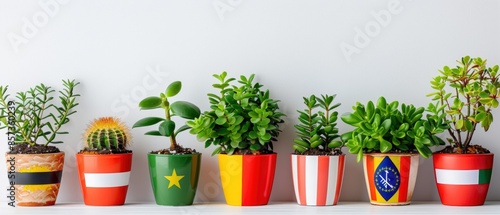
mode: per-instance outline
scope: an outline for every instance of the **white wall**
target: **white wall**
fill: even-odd
[[[120,116],[130,125],[140,118],[156,113],[140,111],[136,106],[140,99],[149,95],[157,95],[173,80],[182,80],[185,87],[178,98],[196,103],[205,111],[208,107],[207,92],[214,92],[211,87],[214,80],[211,75],[226,70],[233,76],[255,73],[258,81],[271,91],[274,98],[281,100],[280,107],[287,116],[279,141],[275,144],[279,159],[271,201],[294,201],[289,160],[298,109],[302,109],[302,97],[312,94],[338,94],[337,99],[343,105],[338,109],[341,114],[349,111],[356,101],[374,100],[383,95],[390,99],[424,106],[431,100],[424,96],[431,91],[429,81],[443,65],[453,66],[463,55],[480,56],[488,59],[491,65],[500,63],[500,30],[499,1],[401,1],[395,0],[373,1],[226,0],[126,1],[62,1],[45,9],[39,5],[55,0],[9,1],[1,0],[0,5],[0,85],[10,85],[10,93],[22,90],[41,82],[60,88],[60,79],[76,79],[82,83],[78,89],[81,96],[78,111],[66,128],[71,134],[64,137],[65,144],[59,146],[67,155],[59,202],[81,202],[82,198],[78,182],[74,155],[81,147],[81,135],[86,126],[93,118],[109,115]],[[146,152],[168,146],[167,139],[143,136],[144,129],[133,129],[133,168],[127,202],[153,202],[146,161]],[[187,147],[195,147],[203,153],[202,175],[199,182],[197,202],[224,201],[219,182],[216,157],[210,157],[213,148],[206,149],[191,135],[185,133],[179,136],[181,144]],[[341,196],[342,201],[367,201],[367,196],[362,171],[362,165],[355,162],[355,157],[349,154],[346,166],[345,180]],[[432,170],[432,161],[422,159],[413,200],[438,200]],[[500,128],[500,120],[496,120],[488,134],[478,133],[475,140],[495,152],[500,152],[497,135]],[[494,171],[488,200],[500,200],[500,171]],[[6,173],[0,170],[0,184],[7,184]],[[340,47],[349,44],[353,53],[345,54]],[[339,121],[341,131],[348,131],[349,127]],[[7,149],[5,141],[0,153]],[[360,34],[369,34],[363,40]],[[500,166],[499,158],[494,165]],[[4,134],[0,140],[7,140]]]

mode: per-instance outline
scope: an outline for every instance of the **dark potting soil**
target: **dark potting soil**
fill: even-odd
[[[480,145],[469,145],[465,150],[461,148],[457,147],[447,146],[443,149],[436,152],[437,153],[446,153],[465,154],[486,154],[491,152],[488,149],[484,148]]]
[[[20,144],[14,145],[8,153],[11,154],[36,154],[53,153],[57,153],[61,151],[56,147],[54,146],[48,146],[36,144],[35,145],[31,145],[26,143],[24,143]]]
[[[294,152],[294,154],[301,155],[319,155],[328,156],[335,155],[333,156],[341,155],[343,154],[341,150],[339,149],[329,150],[327,151],[316,148],[315,148],[308,150],[302,153],[297,152]]]
[[[132,150],[122,149],[92,149],[86,148],[84,149],[79,151],[79,154],[119,154],[132,153]]]

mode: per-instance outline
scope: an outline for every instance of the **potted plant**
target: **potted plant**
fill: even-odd
[[[189,133],[196,134],[198,139],[205,142],[205,147],[214,146],[216,147],[212,155],[218,154],[221,181],[226,201],[230,205],[243,206],[264,205],[268,203],[273,184],[277,154],[273,152],[273,143],[280,133],[279,124],[285,122],[280,118],[285,115],[279,111],[278,100],[271,99],[269,90],[263,90],[261,83],[253,83],[255,75],[253,74],[248,77],[241,75],[237,85],[231,84],[236,78],[228,78],[226,71],[219,74],[212,75],[220,82],[212,85],[215,89],[219,90],[219,95],[209,93],[210,109],[195,119],[186,123],[192,128]]]
[[[363,160],[364,171],[370,202],[377,205],[405,205],[410,204],[418,169],[419,154],[426,158],[433,154],[429,147],[444,144],[444,141],[435,135],[447,130],[447,124],[443,116],[439,111],[443,108],[430,104],[425,119],[423,115],[426,109],[409,104],[401,104],[397,101],[388,103],[384,97],[380,97],[375,105],[371,100],[365,105],[358,102],[353,108],[353,112],[340,116],[344,122],[354,127],[355,129],[343,135],[342,139],[348,140],[346,144],[350,153],[357,154],[357,162]]]
[[[181,132],[190,128],[186,125],[176,128],[176,124],[173,120],[173,117],[179,117],[187,119],[194,119],[200,115],[200,109],[195,105],[186,101],[179,101],[171,102],[169,99],[180,92],[182,85],[180,81],[175,81],[167,86],[165,93],[161,93],[159,97],[155,96],[145,98],[139,104],[140,110],[163,109],[165,115],[161,117],[146,117],[136,122],[132,128],[156,125],[156,129],[145,133],[146,135],[170,137],[170,147],[148,153],[148,159],[151,181],[156,203],[159,205],[168,205],[172,206],[185,205],[192,205],[195,196],[199,175],[201,156],[202,154],[191,148],[185,148],[177,143],[176,136]]]
[[[473,136],[479,124],[487,132],[493,120],[493,109],[499,107],[498,97],[500,96],[498,66],[486,67],[486,59],[464,56],[453,69],[447,66],[440,70],[440,74],[432,79],[431,84],[435,91],[427,95],[439,104],[444,106],[441,112],[449,122],[448,132],[450,136],[448,140],[449,144],[442,150],[434,153],[433,158],[436,183],[442,204],[449,205],[459,205],[464,206],[483,205],[488,191],[493,162],[493,153],[472,141]]]
[[[86,205],[99,206],[124,205],[128,188],[132,161],[132,151],[127,149],[130,143],[131,139],[129,128],[117,118],[111,117],[102,117],[93,121],[88,127],[84,135],[84,149],[80,150],[76,155],[78,170],[84,202]]]
[[[16,92],[16,100],[12,100],[7,92],[9,86],[0,86],[0,129],[7,129],[8,142],[10,151],[6,155],[9,183],[10,203],[13,207],[15,203],[20,206],[46,206],[55,204],[60,185],[64,163],[64,154],[57,147],[49,144],[63,143],[55,138],[60,135],[69,133],[60,129],[69,122],[69,116],[75,113],[74,109],[78,104],[75,99],[80,95],[74,93],[74,88],[80,83],[73,80],[63,80],[63,90],[59,91],[60,104],[54,101],[53,93],[56,91],[49,86],[40,84],[26,91]]]
[[[294,141],[293,147],[295,152],[291,154],[291,162],[293,181],[297,203],[301,205],[313,205],[317,206],[336,205],[338,201],[343,180],[345,156],[341,150],[343,143],[339,139],[337,124],[338,112],[333,110],[341,105],[340,103],[332,104],[336,95],[322,95],[319,98],[312,94],[309,98],[303,97],[304,103],[307,109],[299,110],[299,124],[294,125],[298,137]]]

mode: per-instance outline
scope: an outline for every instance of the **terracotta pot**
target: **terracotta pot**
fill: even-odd
[[[124,205],[128,188],[132,162],[132,153],[127,153],[125,154],[76,154],[79,176],[84,202],[86,205],[101,206]]]
[[[60,185],[64,163],[64,152],[60,152],[58,153],[36,154],[6,154],[8,177],[10,181],[9,192],[15,196],[15,200],[10,200],[14,202],[19,206],[45,206],[54,205],[56,201]]]
[[[196,154],[175,155],[155,154],[148,154],[148,158],[151,182],[156,204],[161,205],[173,206],[192,205],[194,200],[198,183],[201,159],[201,153]]]
[[[271,194],[275,171],[277,154],[273,153],[274,154],[252,155],[233,155],[219,154],[218,156],[221,181],[227,205],[240,206],[247,206],[268,205],[270,194]]]
[[[484,204],[489,187],[492,171],[494,154],[451,154],[435,153],[433,157],[435,178],[439,194],[442,204],[453,206],[475,206]]]
[[[340,195],[344,172],[344,167],[345,155],[335,156],[298,155],[291,154],[291,162],[293,182],[296,199],[298,204],[303,205],[325,206],[330,205],[336,205]]]
[[[413,193],[419,166],[419,154],[387,154],[374,153],[370,154],[365,154],[363,158],[363,163],[366,183],[370,201],[371,204],[378,205],[406,205],[410,204]]]

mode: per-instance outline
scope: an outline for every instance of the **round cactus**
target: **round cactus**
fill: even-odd
[[[104,150],[104,149],[111,150],[122,150],[126,148],[129,144],[130,140],[130,132],[128,127],[122,122],[118,118],[110,117],[102,117],[93,121],[89,126],[86,131],[84,138],[84,144],[87,146],[85,147],[91,149]]]

